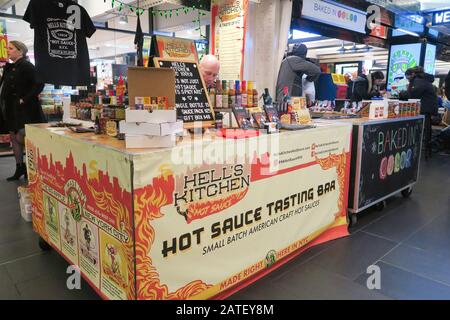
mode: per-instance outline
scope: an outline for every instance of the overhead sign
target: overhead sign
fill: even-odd
[[[441,25],[450,24],[450,9],[448,9],[448,10],[436,12],[433,15],[433,25]]]
[[[371,30],[370,35],[376,37],[384,39],[387,39],[387,35],[388,31],[387,27],[381,25],[371,24]]]
[[[319,22],[365,34],[366,15],[358,11],[345,7],[345,8],[336,4],[333,4],[319,0],[312,0],[308,1],[303,1],[302,17]]]

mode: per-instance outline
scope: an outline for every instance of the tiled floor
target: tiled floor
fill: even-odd
[[[411,198],[407,199],[397,196],[388,200],[388,206],[381,212],[371,209],[361,214],[357,225],[351,229],[351,236],[315,247],[311,249],[267,276],[234,295],[230,299],[435,299],[450,299],[450,156],[442,155],[422,163],[420,181],[415,187]],[[66,285],[67,276],[66,272],[67,264],[56,252],[41,252],[38,246],[38,238],[31,229],[31,225],[23,221],[20,215],[17,193],[18,183],[8,183],[3,179],[10,174],[14,164],[12,158],[0,158],[0,299],[99,299],[93,290],[83,281],[81,290],[69,291]],[[366,286],[370,276],[366,269],[371,265],[377,265],[381,271],[381,289],[369,290]]]

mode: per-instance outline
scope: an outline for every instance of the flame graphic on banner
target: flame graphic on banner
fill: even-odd
[[[28,185],[30,198],[32,204],[33,216],[32,222],[34,231],[40,235],[44,239],[48,242],[48,235],[45,228],[43,215],[44,211],[43,196],[43,189],[42,191],[40,176],[35,173],[30,171],[28,175],[28,179],[29,183]]]
[[[153,179],[153,184],[137,190],[135,192],[134,206],[135,210],[136,238],[136,268],[137,290],[137,298],[141,300],[149,299],[156,300],[166,299],[181,300],[194,296],[211,287],[213,287],[199,280],[194,281],[179,289],[175,292],[170,293],[167,286],[160,283],[159,275],[152,263],[152,259],[148,255],[155,238],[155,231],[150,222],[163,217],[161,208],[173,202],[172,197],[175,185],[173,175],[170,170],[161,168],[162,172],[160,176]]]
[[[94,178],[88,176],[86,163],[81,169],[76,166],[72,152],[65,158],[65,163],[54,161],[51,153],[47,155],[41,154],[39,149],[27,139],[28,165],[35,170],[29,170],[29,187],[33,210],[33,229],[48,242],[48,236],[45,225],[43,196],[44,198],[44,185],[54,190],[60,194],[65,195],[64,185],[71,179],[77,183],[81,191],[86,197],[85,210],[87,205],[91,206],[92,211],[100,211],[102,216],[97,217],[101,220],[104,220],[129,236],[129,241],[123,244],[122,249],[125,253],[128,275],[125,287],[123,281],[117,283],[124,288],[128,299],[135,299],[134,257],[131,201],[132,197],[131,193],[122,188],[117,177],[110,177],[109,173],[99,170],[98,175]],[[65,203],[66,207],[70,207],[70,203]],[[97,216],[99,212],[90,212]],[[76,260],[70,263],[78,263]]]
[[[345,217],[347,213],[346,210],[346,195],[347,191],[345,181],[346,183],[346,175],[347,165],[350,161],[349,157],[344,150],[342,154],[337,155],[335,154],[331,154],[326,158],[320,159],[316,157],[316,160],[323,170],[327,170],[332,168],[336,168],[337,173],[338,177],[338,182],[340,190],[339,199],[339,206],[338,204],[339,209],[335,216],[336,220],[341,216]]]
[[[116,225],[122,227],[122,232],[126,233],[129,237],[129,241],[122,243],[122,247],[125,251],[128,271],[128,284],[134,284],[134,276],[133,253],[132,228],[132,224],[130,220],[130,214],[125,206],[121,203],[115,200],[112,193],[108,192],[103,187],[102,190],[97,190],[88,182],[87,186],[96,203],[97,207],[105,212],[112,213],[116,219]],[[126,288],[127,284],[120,279],[117,279],[114,274],[108,274],[109,269],[104,269],[106,273],[116,280],[121,287]],[[135,299],[135,289],[133,285],[129,285],[130,289],[127,292],[127,299]]]

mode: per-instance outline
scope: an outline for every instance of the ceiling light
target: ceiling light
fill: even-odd
[[[418,33],[417,35],[417,33],[406,30],[399,28],[396,29],[396,30],[403,33],[413,36],[418,37],[420,37]]]

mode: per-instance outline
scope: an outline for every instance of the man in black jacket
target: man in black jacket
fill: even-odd
[[[404,100],[411,99],[421,99],[421,114],[425,116],[425,122],[424,127],[426,160],[431,156],[431,144],[432,132],[431,115],[438,115],[438,98],[433,85],[435,78],[433,75],[425,73],[423,67],[415,67],[407,70],[405,75],[409,82],[408,90],[400,93],[400,99]]]
[[[303,44],[295,44],[292,51],[288,55],[282,62],[278,76],[276,91],[277,100],[278,102],[282,101],[284,87],[288,87],[290,96],[303,96],[302,80],[303,74],[307,75],[306,81],[313,82],[318,79],[321,72],[319,67],[306,59],[308,48]]]

